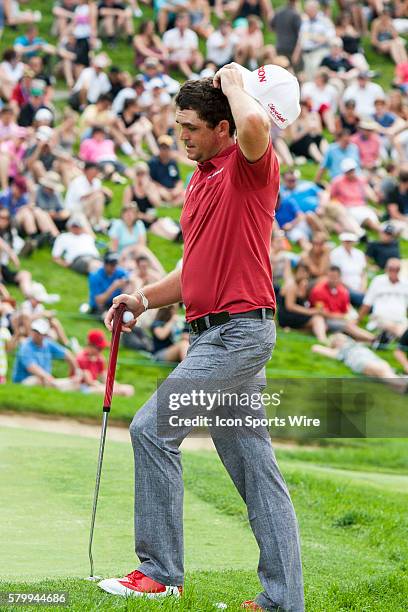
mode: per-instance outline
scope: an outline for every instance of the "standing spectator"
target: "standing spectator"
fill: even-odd
[[[330,185],[330,194],[332,199],[337,201],[346,208],[349,215],[360,227],[363,226],[375,231],[380,231],[380,226],[378,217],[374,209],[368,205],[368,200],[375,202],[378,198],[366,179],[356,174],[357,164],[354,159],[344,159],[341,165],[343,174],[335,178]],[[361,230],[358,235],[361,236]]]
[[[13,382],[22,384],[28,386],[37,386],[52,387],[62,391],[70,391],[79,389],[79,379],[76,374],[77,366],[75,359],[71,352],[56,342],[47,337],[50,329],[49,322],[45,319],[35,319],[31,325],[31,332],[30,337],[23,341],[18,349],[14,365],[13,376]],[[57,378],[52,375],[52,361],[55,359],[64,359],[69,365],[72,371],[75,375],[69,378]]]
[[[358,74],[357,82],[349,85],[345,91],[342,99],[344,103],[351,99],[355,100],[356,106],[356,113],[361,117],[368,117],[373,115],[375,111],[375,100],[386,97],[381,86],[370,81],[370,72],[366,71],[363,71]]]
[[[349,335],[357,340],[369,342],[375,338],[371,333],[359,328],[356,322],[351,319],[349,293],[345,286],[341,283],[341,272],[338,267],[332,265],[329,269],[327,279],[320,282],[313,287],[310,296],[310,302],[313,307],[319,309],[321,313],[325,318],[328,331],[341,331]]]
[[[54,243],[52,250],[52,256],[55,263],[65,268],[69,268],[81,274],[87,275],[101,267],[102,262],[93,237],[85,231],[85,226],[82,217],[72,216],[67,223],[67,232],[60,234]]]
[[[360,164],[362,168],[369,171],[373,170],[379,166],[381,162],[380,156],[381,152],[381,139],[377,132],[377,126],[374,120],[367,119],[360,121],[357,133],[351,137],[350,141],[356,145],[359,151]]]
[[[342,162],[346,159],[350,159],[354,160],[356,164],[356,168],[358,168],[360,164],[358,147],[355,144],[351,142],[350,131],[346,129],[344,129],[337,134],[336,141],[330,144],[327,149],[320,167],[316,175],[315,182],[320,183],[326,169],[331,180],[342,174]]]
[[[380,330],[398,337],[403,334],[408,325],[407,311],[408,307],[408,281],[400,279],[401,263],[400,259],[390,258],[387,262],[385,268],[385,274],[374,277],[369,286],[359,312],[359,317],[360,321],[371,311],[370,318],[373,324]]]
[[[300,28],[302,23],[300,14],[297,8],[297,4],[296,0],[288,0],[286,5],[275,13],[270,23],[270,27],[276,34],[276,50],[279,55],[284,55],[291,61],[297,44],[299,35]]]
[[[342,244],[334,249],[330,254],[330,261],[332,265],[336,266],[340,269],[342,282],[345,285],[349,292],[351,304],[356,307],[360,307],[363,301],[364,295],[367,288],[366,260],[363,252],[354,246],[358,241],[358,237],[351,233],[342,233],[339,237]]]
[[[159,155],[151,159],[149,163],[150,174],[152,179],[159,189],[159,193],[162,200],[177,206],[183,200],[184,194],[184,188],[178,166],[173,157],[173,153],[171,148],[173,144],[173,139],[167,135],[163,135],[158,138],[159,151]]]
[[[189,28],[190,22],[188,13],[181,12],[176,15],[175,27],[165,32],[163,36],[163,43],[168,53],[170,66],[178,69],[188,78],[201,69],[203,62],[202,56],[198,48],[198,36],[193,30]]]
[[[370,241],[367,245],[366,254],[368,258],[371,258],[380,269],[384,269],[389,259],[392,258],[400,259],[400,248],[397,236],[398,233],[391,223],[387,223],[381,230],[379,234],[379,241]]]
[[[131,292],[132,288],[129,282],[129,277],[127,271],[118,266],[119,258],[118,254],[111,251],[105,253],[103,260],[103,266],[99,267],[96,271],[90,273],[88,278],[89,286],[89,298],[90,312],[94,314],[103,314],[112,304],[113,298],[125,292]]]
[[[103,349],[110,347],[102,330],[96,329],[91,329],[87,335],[87,346],[76,355],[76,360],[81,372],[81,382],[86,388],[86,392],[97,393],[104,394],[107,372],[107,368],[105,360],[102,355]],[[134,395],[134,390],[133,385],[118,383],[115,379],[113,389],[113,394],[116,395],[129,397]]]
[[[224,19],[220,21],[218,29],[211,33],[206,42],[206,59],[215,63],[219,68],[233,60],[236,46],[239,40],[237,34],[233,31],[231,22]]]
[[[293,59],[294,63],[298,63],[302,58],[303,62],[305,75],[308,80],[313,79],[324,57],[327,55],[330,41],[335,37],[335,31],[333,23],[323,14],[319,10],[319,4],[314,0],[307,0],[304,7],[305,14],[300,29],[298,43],[293,55]]]

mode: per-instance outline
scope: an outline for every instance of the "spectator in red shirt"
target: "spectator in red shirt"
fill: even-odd
[[[87,346],[79,352],[76,356],[77,363],[82,372],[82,384],[87,392],[103,394],[105,390],[106,374],[106,363],[102,353],[109,345],[102,330],[97,329],[93,329],[88,332],[87,341]],[[113,394],[130,397],[134,395],[134,389],[132,385],[115,382],[114,382]]]
[[[330,266],[327,276],[327,280],[323,280],[315,285],[310,294],[310,302],[312,307],[320,309],[326,321],[327,327],[329,331],[346,333],[357,340],[371,342],[374,338],[373,334],[361,329],[352,319],[352,313],[350,303],[349,290],[341,283],[341,269],[337,266]]]
[[[381,140],[379,134],[376,132],[377,126],[376,122],[370,119],[360,121],[357,133],[352,136],[350,140],[358,147],[361,165],[365,170],[372,170],[378,167],[381,161],[380,158]]]

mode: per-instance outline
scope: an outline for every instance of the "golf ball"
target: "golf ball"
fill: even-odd
[[[123,323],[128,323],[133,320],[134,316],[130,311],[125,311],[123,315]]]
[[[222,602],[217,602],[219,603],[215,603],[214,606],[219,609],[226,609],[228,607],[226,603]]]

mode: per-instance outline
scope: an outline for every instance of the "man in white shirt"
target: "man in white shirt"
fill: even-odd
[[[85,164],[83,173],[72,180],[68,186],[65,198],[65,208],[72,214],[77,216],[81,215],[85,216],[84,225],[88,232],[92,233],[90,226],[98,226],[101,222],[103,215],[106,199],[111,197],[111,192],[102,186],[102,182],[98,176],[100,172],[97,164],[90,162]]]
[[[361,118],[370,117],[376,112],[375,105],[375,101],[381,99],[385,99],[385,95],[381,86],[370,81],[370,76],[368,72],[360,72],[358,75],[357,82],[349,86],[345,91],[343,97],[343,101],[344,103],[350,100],[354,100],[356,104],[355,111]]]
[[[208,37],[206,45],[207,51],[206,59],[215,63],[219,68],[233,60],[235,52],[235,48],[239,40],[237,35],[233,31],[231,22],[226,20],[222,20],[219,25],[219,29],[216,30]]]
[[[293,59],[295,63],[301,58],[303,59],[304,71],[307,80],[313,79],[324,57],[328,55],[330,42],[335,38],[335,29],[331,20],[319,11],[319,3],[314,0],[309,0],[305,3],[304,12],[305,12],[299,34],[298,42],[293,55]]]
[[[87,103],[94,104],[102,94],[108,93],[111,89],[111,85],[108,76],[102,71],[110,65],[110,58],[104,53],[100,53],[93,58],[92,66],[83,69],[78,78],[71,92],[78,95],[80,105],[84,105]]]
[[[163,38],[163,42],[169,54],[169,61],[171,66],[180,70],[188,79],[194,75],[193,68],[196,73],[202,68],[203,62],[202,56],[198,49],[198,37],[196,33],[188,27],[190,23],[189,13],[181,12],[176,16],[175,27],[165,32]]]
[[[349,291],[351,304],[356,307],[361,307],[367,286],[366,268],[367,266],[365,254],[354,246],[358,241],[358,237],[354,234],[350,232],[342,232],[339,237],[342,244],[335,248],[330,254],[330,258],[331,264],[340,268],[342,281]]]
[[[102,260],[96,247],[94,237],[87,233],[85,229],[82,217],[74,216],[67,221],[68,232],[60,234],[55,241],[52,251],[52,255],[54,262],[63,267],[71,269],[81,274],[88,274],[95,271],[100,268],[102,264]]]
[[[401,260],[394,258],[390,258],[387,262],[385,269],[386,273],[375,277],[372,281],[364,298],[359,314],[360,321],[372,309],[371,316],[374,322],[380,330],[387,332],[397,337],[401,336],[408,325],[407,311],[408,309],[408,281],[400,279]]]

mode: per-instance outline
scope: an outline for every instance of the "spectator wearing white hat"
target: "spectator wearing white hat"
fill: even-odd
[[[55,263],[65,268],[69,268],[81,274],[87,275],[102,266],[102,260],[96,246],[94,237],[86,232],[86,224],[82,216],[78,215],[74,215],[67,221],[67,232],[60,234],[54,243],[52,250],[52,256]]]
[[[26,167],[31,173],[35,182],[38,182],[48,172],[52,170],[56,172],[60,175],[62,182],[66,185],[79,171],[78,167],[74,159],[62,149],[57,146],[57,133],[50,126],[42,125],[35,131],[35,139],[33,143],[26,151],[25,158]]]
[[[360,228],[363,226],[375,231],[380,231],[380,225],[377,214],[373,208],[368,205],[368,201],[377,202],[377,196],[366,179],[356,173],[358,167],[356,161],[350,158],[347,158],[341,162],[342,175],[335,178],[330,185],[330,193],[331,199],[342,205],[346,210],[350,218],[356,222]],[[364,233],[361,229],[355,233],[360,237]]]
[[[65,227],[66,222],[70,216],[70,212],[65,207],[61,195],[64,191],[64,187],[60,181],[59,174],[53,171],[48,171],[39,181],[39,186],[36,192],[35,201],[37,206],[41,209],[46,211],[50,216],[59,230],[62,231]]]
[[[42,319],[46,319],[49,324],[49,336],[67,347],[69,340],[61,323],[56,316],[55,311],[46,309],[45,304],[51,304],[57,301],[60,297],[56,294],[48,294],[45,288],[41,283],[33,282],[26,300],[22,302],[21,306],[16,313],[16,317],[13,317],[13,326],[15,329],[17,324],[20,330],[24,329],[27,337],[30,333],[31,325],[35,320]]]
[[[366,259],[362,251],[356,248],[355,245],[358,241],[358,236],[350,232],[344,232],[339,235],[341,245],[333,249],[330,254],[330,263],[340,268],[342,282],[349,291],[351,304],[355,307],[360,307],[363,301],[364,295],[367,288],[367,276],[366,272],[367,266]]]
[[[26,386],[37,386],[52,387],[62,391],[70,391],[79,389],[80,385],[80,377],[77,364],[73,355],[70,351],[48,337],[50,329],[49,322],[45,319],[40,318],[33,321],[31,325],[31,330],[30,337],[23,341],[20,345],[18,349],[14,364],[13,375],[13,382],[22,384]],[[68,364],[71,370],[72,376],[68,378],[57,378],[52,375],[52,363],[54,359],[64,359]]]

